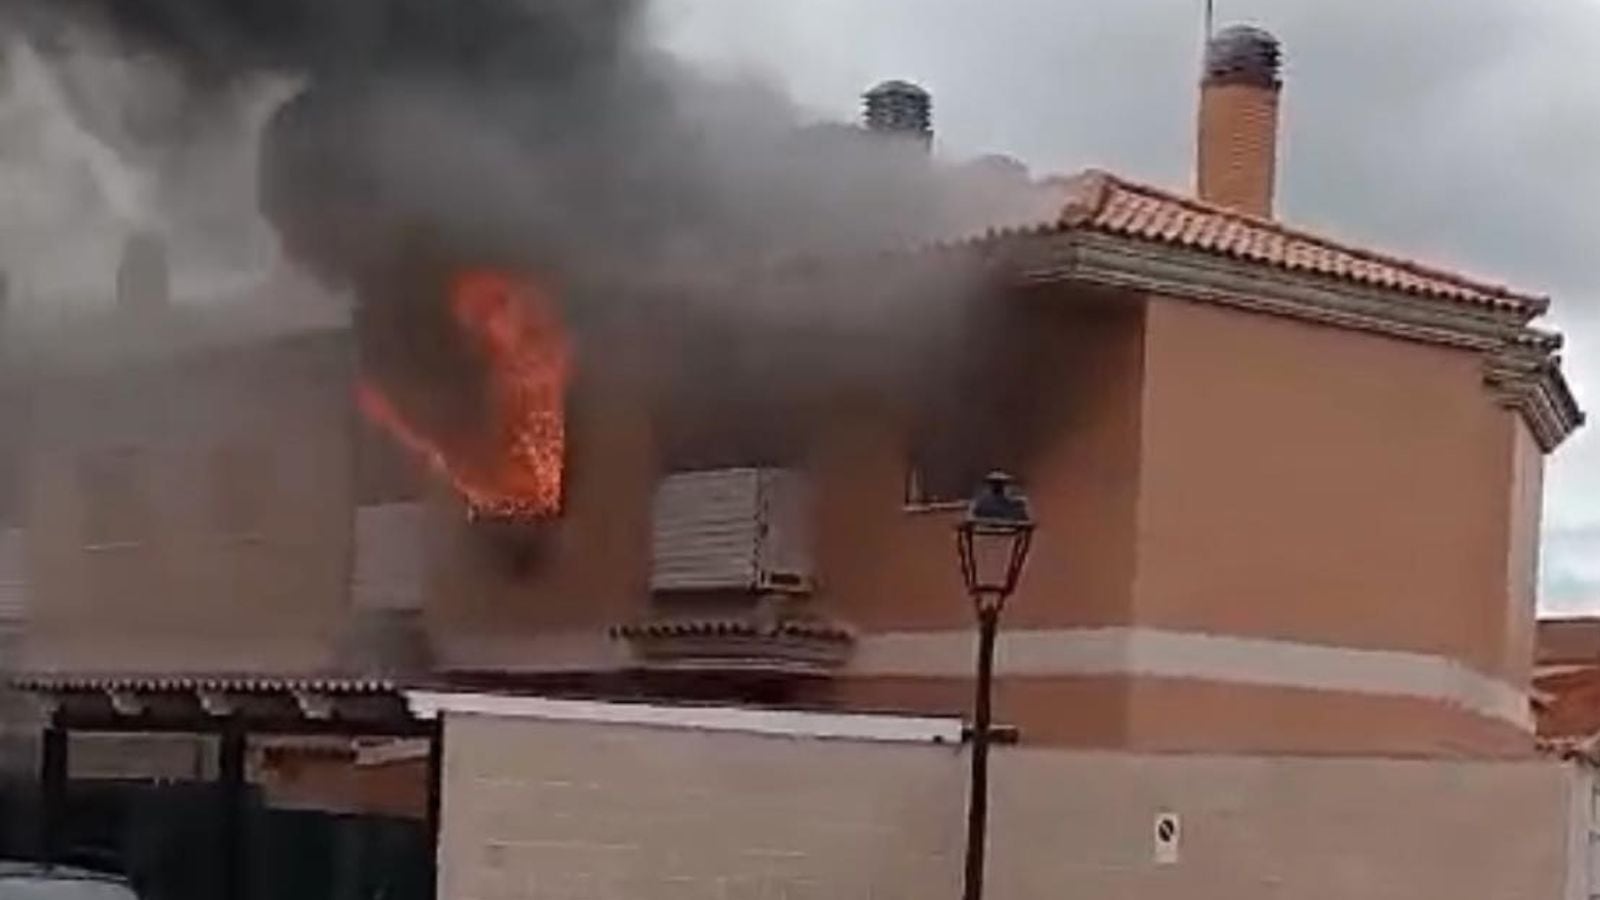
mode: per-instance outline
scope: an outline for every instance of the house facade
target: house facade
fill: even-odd
[[[1299,231],[1272,218],[1279,75],[1258,34],[1214,44],[1201,99],[1199,199],[1096,171],[1039,183],[1058,200],[1049,219],[864,264],[758,272],[730,287],[793,302],[869,278],[957,271],[982,297],[955,318],[960,352],[916,369],[934,401],[784,354],[790,333],[757,334],[741,356],[707,337],[693,303],[573,323],[576,369],[563,403],[566,440],[559,513],[527,522],[475,516],[456,491],[356,410],[363,342],[354,320],[332,307],[263,316],[154,299],[165,279],[125,274],[117,308],[92,322],[11,336],[14,507],[0,586],[26,613],[16,669],[45,677],[387,674],[404,680],[908,713],[959,713],[969,702],[972,630],[950,539],[965,484],[994,464],[1016,471],[1042,523],[1025,576],[1003,622],[996,714],[1033,742],[1059,746],[1228,752],[1512,756],[1535,752],[1528,704],[1542,461],[1582,419],[1559,371],[1559,336],[1537,329],[1545,299]]]
[[[1537,327],[1546,299],[1299,230],[1276,219],[1278,50],[1270,35],[1229,28],[1212,41],[1200,95],[1196,197],[1097,171],[1028,183],[1049,212],[979,235],[889,255],[759,266],[694,283],[539,284],[538,329],[562,328],[563,391],[505,338],[521,327],[498,292],[450,308],[496,356],[482,383],[554,444],[507,446],[556,471],[533,516],[484,495],[503,460],[455,460],[374,381],[396,345],[380,314],[349,310],[296,284],[267,285],[255,301],[192,303],[170,296],[158,245],[133,242],[111,307],[77,321],[40,324],[6,316],[0,586],[13,682],[48,715],[38,763],[47,792],[73,777],[219,779],[230,787],[220,834],[235,842],[247,784],[277,808],[416,817],[437,834],[445,896],[524,896],[549,877],[569,896],[873,894],[956,883],[963,717],[972,693],[974,630],[951,535],[973,481],[996,465],[1016,475],[1040,523],[1026,571],[1001,623],[994,715],[1019,738],[996,754],[995,891],[1009,898],[1183,887],[1203,896],[1412,896],[1483,888],[1485,896],[1589,896],[1594,791],[1584,748],[1540,746],[1533,728],[1534,602],[1543,461],[1583,421],[1559,365],[1560,337]],[[894,110],[870,126],[926,140],[926,95],[895,82]],[[1151,845],[1152,825],[1168,814],[1187,822],[1182,850]],[[229,890],[243,884],[238,843],[222,851]],[[478,413],[446,401],[435,423]]]

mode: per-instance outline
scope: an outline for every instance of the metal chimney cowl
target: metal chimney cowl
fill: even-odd
[[[1221,82],[1247,83],[1258,87],[1275,89],[1281,85],[1281,47],[1279,42],[1270,32],[1258,27],[1246,25],[1233,25],[1221,30],[1208,41],[1205,59],[1205,80],[1212,83]]]
[[[864,94],[864,125],[870,132],[913,137],[925,143],[932,144],[932,96],[918,85],[902,80],[888,80],[877,85]]]

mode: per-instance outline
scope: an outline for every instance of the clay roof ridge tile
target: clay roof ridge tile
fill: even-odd
[[[1062,227],[1071,228],[1093,221],[1101,215],[1110,197],[1115,176],[1103,170],[1090,168],[1063,180],[1066,195],[1055,224]]]
[[[1335,269],[1348,276],[1354,261],[1389,270],[1383,275],[1395,278],[1402,276],[1416,283],[1432,282],[1455,288],[1465,295],[1481,295],[1481,299],[1513,306],[1526,306],[1541,313],[1548,305],[1548,297],[1519,292],[1506,285],[1483,280],[1379,251],[1356,247],[1270,219],[1219,206],[1140,182],[1135,182],[1099,169],[1090,169],[1081,176],[1090,180],[1103,195],[1096,198],[1097,205],[1102,208],[1109,203],[1111,194],[1122,193],[1157,203],[1174,205],[1188,212],[1220,217],[1227,221],[1228,243],[1235,242],[1238,231],[1247,230],[1279,236],[1287,242],[1300,242],[1329,252],[1329,257],[1340,260]],[[1376,272],[1366,279],[1375,280]]]

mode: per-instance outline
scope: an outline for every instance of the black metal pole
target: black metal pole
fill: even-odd
[[[246,763],[247,735],[242,723],[230,718],[223,727],[218,748],[218,772],[220,791],[221,889],[220,897],[224,900],[244,900],[246,895],[247,846],[244,837],[247,792]]]
[[[984,880],[988,794],[988,755],[992,731],[991,712],[993,662],[999,614],[998,603],[979,603],[979,638],[976,687],[972,736],[971,777],[967,825],[967,843],[963,900],[981,900]]]
[[[63,833],[66,820],[67,786],[69,767],[69,732],[52,716],[43,731],[40,751],[40,800],[38,846],[39,858],[48,865],[60,862],[63,854]]]
[[[443,758],[444,721],[442,711],[431,723],[427,764],[427,819],[426,823],[428,839],[429,862],[428,869],[431,881],[428,896],[436,896],[438,888],[438,870]]]

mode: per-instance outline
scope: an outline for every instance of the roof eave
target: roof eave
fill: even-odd
[[[1130,195],[1145,201],[1181,207],[1205,215],[1222,217],[1252,230],[1264,230],[1271,234],[1409,274],[1436,283],[1438,290],[1411,290],[1396,283],[1391,287],[1383,282],[1365,282],[1398,293],[1415,293],[1444,301],[1489,306],[1521,313],[1524,325],[1548,311],[1549,297],[1534,295],[1391,254],[1349,244],[1266,217],[1261,217],[1147,184],[1136,182],[1105,171],[1092,169],[1062,182],[1071,188],[1067,195],[1079,198],[1075,206],[1069,198],[1059,224],[1066,226],[1083,226],[1118,236],[1174,243],[1182,247],[1185,241],[1165,232],[1158,238],[1125,232],[1129,224],[1113,214],[1109,219],[1101,218],[1113,194]],[[1252,250],[1211,250],[1207,252],[1246,258]],[[1280,260],[1271,265],[1294,271],[1297,265]]]
[[[1032,283],[1068,281],[1198,301],[1437,344],[1494,351],[1525,334],[1526,310],[1472,306],[1400,291],[1377,288],[1232,257],[1085,230],[1066,228],[1047,233],[1013,234],[985,249],[984,255],[1022,281]]]
[[[1528,327],[1538,303],[1491,306],[1471,304],[1352,283],[1256,262],[1067,226],[1048,232],[1013,233],[973,245],[972,250],[1023,283],[1072,282],[1207,303],[1425,343],[1481,352],[1485,360],[1485,377],[1504,405],[1521,413],[1542,450],[1550,453],[1584,422],[1585,417],[1562,372],[1557,354],[1560,337]]]
[[[1520,413],[1541,449],[1547,453],[1552,452],[1587,420],[1562,371],[1559,357],[1552,354],[1531,355],[1521,348],[1507,347],[1494,354],[1486,363],[1485,380],[1494,389],[1501,404]]]

